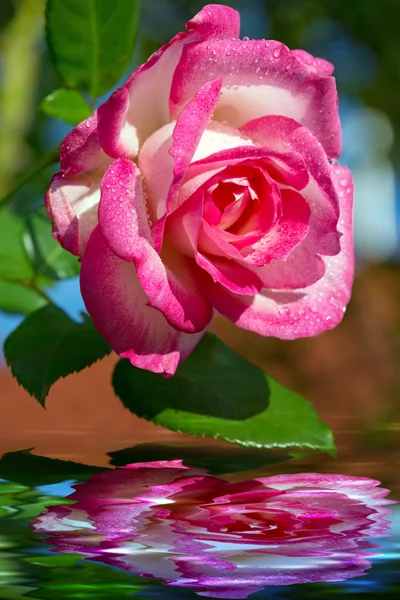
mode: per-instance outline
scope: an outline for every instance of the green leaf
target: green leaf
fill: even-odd
[[[54,240],[51,233],[51,224],[43,206],[35,212],[29,215],[23,238],[25,249],[34,266],[35,276],[43,275],[52,279],[63,279],[70,278],[77,275],[81,269],[77,257],[64,250],[59,243]]]
[[[110,347],[95,329],[91,320],[85,314],[83,323],[76,323],[60,309],[53,305],[47,305],[27,317],[8,337],[4,346],[4,354],[14,376],[23,387],[43,405],[51,386],[60,378],[83,369],[110,352]]]
[[[56,70],[67,87],[79,87],[89,93],[93,99],[104,93],[116,84],[130,64],[134,50],[140,7],[140,0],[47,0],[46,13],[46,34],[51,60]]]
[[[47,304],[46,300],[38,293],[34,290],[14,282],[4,281],[0,281],[0,310],[10,313],[24,314],[28,314]]]
[[[25,220],[9,209],[1,208],[0,213],[0,279],[8,278],[9,279],[27,279],[33,276],[34,272],[33,266],[30,262],[22,241],[25,224]]]
[[[71,125],[75,125],[86,119],[92,114],[92,110],[80,92],[76,90],[61,88],[54,91],[44,98],[41,104],[42,111],[47,115],[54,118],[62,120]]]
[[[84,464],[50,458],[31,454],[30,450],[21,450],[23,451],[10,452],[3,455],[0,459],[0,479],[4,479],[16,482],[20,485],[32,487],[53,484],[67,480],[86,481],[91,474],[98,472],[103,472],[108,469],[93,466],[89,466]]]
[[[139,416],[176,431],[215,438],[249,447],[266,448],[307,448],[334,453],[335,449],[331,431],[317,416],[309,402],[279,384],[256,367],[230,350],[214,335],[207,334],[191,355],[179,368],[175,376],[168,378],[135,368],[126,360],[122,360],[117,364],[113,378],[114,389],[126,407]]]

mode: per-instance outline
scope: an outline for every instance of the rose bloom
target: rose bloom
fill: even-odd
[[[71,130],[60,148],[61,171],[54,176],[46,197],[47,210],[53,224],[53,234],[62,246],[82,260],[81,289],[86,307],[99,331],[120,356],[128,358],[135,366],[172,375],[180,362],[194,349],[216,311],[240,327],[262,335],[289,339],[314,335],[339,324],[350,296],[353,274],[352,209],[353,190],[350,172],[335,162],[341,151],[341,133],[333,65],[302,50],[291,51],[278,41],[239,39],[239,14],[227,6],[207,5],[171,41],[162,47],[96,110],[94,115]]]
[[[194,589],[201,596],[220,598],[243,598],[270,585],[284,585],[311,582],[333,582],[363,575],[364,570],[371,566],[365,551],[377,547],[366,538],[381,537],[390,524],[385,518],[391,511],[386,507],[388,490],[376,487],[380,483],[371,479],[339,475],[301,474],[264,477],[233,484],[221,478],[208,475],[204,470],[188,468],[177,460],[134,464],[91,476],[87,482],[76,485],[76,491],[69,497],[76,504],[51,507],[35,520],[34,531],[51,536],[46,541],[55,546],[54,551],[82,554],[87,557],[147,577],[161,579],[168,585]]]

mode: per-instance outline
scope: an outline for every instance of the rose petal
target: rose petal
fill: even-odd
[[[265,290],[253,298],[231,294],[219,284],[209,285],[205,292],[217,310],[241,328],[250,330],[264,336],[270,336],[286,339],[313,336],[337,325],[341,320],[350,297],[354,273],[354,265],[352,219],[353,189],[351,174],[347,168],[336,165],[332,167],[332,177],[340,199],[340,211],[339,228],[343,233],[341,240],[341,250],[337,257],[324,259],[327,270],[321,279],[307,288],[292,292]]]
[[[227,257],[245,264],[245,260],[239,249],[241,241],[244,245],[246,239],[247,245],[248,245],[259,240],[261,236],[256,234],[247,236],[243,235],[242,236],[231,234],[214,226],[209,224],[203,220],[200,230],[198,240],[198,247],[200,251],[209,255],[211,254],[223,257]]]
[[[193,191],[193,186],[188,186],[189,181],[194,178],[197,188],[213,178],[218,181],[218,173],[234,165],[238,167],[240,165],[247,168],[262,167],[268,172],[279,182],[299,190],[303,190],[309,181],[309,177],[302,157],[299,153],[287,151],[283,152],[277,151],[265,145],[262,147],[250,144],[223,149],[192,163],[185,179],[184,190],[187,194],[186,189]]]
[[[303,195],[309,202],[312,214],[310,222],[310,229],[315,232],[316,251],[328,255],[336,255],[339,250],[339,238],[336,228],[337,219],[339,215],[338,197],[331,176],[331,168],[324,150],[316,138],[304,127],[292,119],[276,116],[268,116],[248,122],[241,128],[241,132],[250,137],[258,144],[266,144],[275,151],[282,152],[289,149],[300,154],[303,160],[307,171],[313,179],[303,191]]]
[[[196,252],[196,263],[210,275],[214,282],[218,282],[225,288],[234,293],[252,296],[258,293],[262,288],[262,282],[256,273],[240,263],[235,262],[228,258],[214,256],[206,256],[199,252]]]
[[[158,373],[174,374],[179,362],[185,358],[200,340],[201,334],[191,335],[179,332],[170,326],[162,314],[157,310],[148,306],[147,298],[137,277],[135,266],[118,258],[111,250],[98,225],[89,241],[82,260],[81,281],[81,291],[87,309],[97,329],[106,340],[119,355],[130,360],[133,365]]]
[[[86,172],[98,168],[104,158],[104,154],[99,143],[97,133],[97,117],[94,115],[83,121],[75,127],[68,133],[61,146],[60,151],[60,155],[61,171],[67,174],[76,174]]]
[[[170,250],[165,250],[162,258],[154,249],[148,217],[146,213],[146,204],[143,196],[139,170],[134,163],[126,159],[117,159],[104,175],[101,187],[101,199],[99,207],[99,222],[103,233],[113,252],[123,260],[135,263],[138,278],[148,298],[149,306],[158,309],[172,325],[181,331],[193,333],[202,331],[212,319],[212,307],[204,297],[199,283],[196,278],[196,267],[195,262]]]
[[[185,176],[197,147],[205,129],[210,120],[220,93],[221,82],[217,80],[206,84],[199,89],[195,97],[185,108],[179,116],[176,124],[166,125],[148,138],[141,150],[139,157],[139,167],[145,180],[148,206],[151,217],[155,222],[153,228],[153,236],[156,249],[160,250],[162,244],[165,215],[174,208],[175,197]]]
[[[301,194],[290,189],[281,189],[283,215],[278,220],[274,227],[263,236],[260,241],[254,243],[250,249],[243,251],[243,256],[252,264],[256,266],[262,266],[268,264],[274,259],[284,260],[305,238],[309,230],[310,208]]]
[[[381,482],[370,478],[347,475],[342,475],[314,473],[301,473],[299,474],[286,474],[257,478],[256,480],[267,487],[282,491],[286,491],[291,490],[301,492],[306,488],[310,488],[315,491],[319,490],[330,491],[334,493],[345,494],[349,498],[357,500],[361,500],[369,505],[374,504],[386,504],[392,501],[384,499],[388,494],[389,490],[379,487]]]
[[[152,55],[148,61],[134,72],[123,87],[116,91],[98,110],[99,126],[98,124],[100,142],[105,152],[112,157],[135,157],[139,147],[152,133],[170,121],[169,98],[173,74],[179,62],[184,47],[211,38],[237,37],[239,33],[239,14],[228,6],[208,5],[186,24],[187,31],[179,33],[169,42]]]
[[[315,254],[315,247],[310,237],[307,237],[302,243],[293,250],[285,260],[272,260],[269,265],[262,266],[257,268],[257,274],[262,279],[264,288],[279,290],[294,290],[310,286],[322,278],[326,270],[324,262],[320,256]]]
[[[320,58],[316,58],[307,52],[301,49],[297,49],[292,51],[293,56],[294,55],[304,63],[315,70],[319,75],[324,76],[328,76],[333,74],[334,70],[334,65],[328,61],[324,59]]]
[[[173,181],[169,190],[167,204],[168,212],[174,209],[174,197],[179,187],[185,176],[205,129],[211,118],[220,95],[222,81],[220,79],[210,82],[201,87],[192,101],[188,103],[185,108],[179,116],[173,134],[173,142],[169,151],[174,161],[174,166]]]
[[[129,464],[115,469],[93,474],[84,485],[77,485],[74,493],[69,496],[70,499],[80,503],[80,507],[89,512],[96,510],[106,505],[115,504],[119,506],[125,502],[131,506],[135,501],[139,503],[145,494],[148,498],[149,491],[154,488],[153,495],[154,501],[159,497],[166,498],[183,490],[194,482],[192,478],[207,475],[205,470],[188,467],[182,464],[182,460],[173,460],[171,461],[159,461]],[[147,504],[144,508],[148,508]]]
[[[203,43],[185,47],[173,78],[171,97],[171,114],[176,115],[193,96],[197,87],[212,79],[220,76],[223,80],[222,96],[213,118],[238,128],[250,120],[269,115],[281,115],[293,118],[313,132],[331,158],[339,156],[341,151],[341,134],[335,78],[319,74],[316,68],[310,66],[304,62],[304,56],[299,57],[282,44],[276,41],[252,40],[245,42],[241,40],[208,40]]]
[[[100,198],[100,179],[88,173],[77,175],[66,175],[58,172],[53,178],[47,191],[45,199],[46,211],[52,222],[52,233],[55,240],[59,242],[62,247],[76,256],[82,256],[89,238],[98,221],[98,205]]]
[[[194,258],[198,266],[211,276],[214,281],[220,282],[229,289],[237,293],[254,294],[261,289],[262,285],[260,278],[246,266],[225,256],[242,258],[239,251],[218,236],[218,232],[210,234],[210,240],[205,242],[205,248],[209,244],[218,251],[218,247],[222,248],[221,256],[206,254],[199,251],[201,227],[210,228],[202,219],[203,205],[202,190],[198,191],[167,218],[166,231],[166,240],[181,252]],[[203,276],[198,281],[203,287]]]

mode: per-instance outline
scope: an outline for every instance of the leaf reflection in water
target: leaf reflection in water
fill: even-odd
[[[371,549],[380,548],[369,539],[383,537],[389,526],[388,490],[378,487],[380,482],[366,478],[327,474],[297,474],[266,477],[235,483],[208,474],[203,469],[187,467],[179,460],[132,464],[92,475],[87,482],[75,486],[76,491],[68,498],[76,504],[50,507],[35,520],[34,531],[49,536],[46,541],[54,546],[54,551],[83,554],[87,559],[98,561],[144,576],[160,579],[168,585],[191,588],[201,596],[217,598],[243,598],[270,585],[286,585],[313,582],[334,582],[360,576],[370,567]]]

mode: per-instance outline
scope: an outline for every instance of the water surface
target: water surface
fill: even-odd
[[[208,515],[208,549],[201,556],[211,556],[215,563],[199,566],[206,583],[193,588],[190,584],[199,573],[197,550],[168,541],[171,529],[166,530],[167,511],[151,516],[152,530],[148,533],[147,520],[140,539],[109,542],[106,551],[91,555],[101,533],[99,525],[75,512],[72,528],[79,528],[73,543],[47,524],[41,530],[35,524],[45,515],[62,515],[71,510],[69,497],[74,489],[86,491],[96,500],[99,496],[89,485],[101,473],[116,473],[89,464],[84,455],[78,460],[68,461],[36,455],[28,451],[5,453],[0,462],[0,598],[72,599],[77,598],[166,598],[187,600],[201,597],[297,599],[335,597],[397,598],[400,590],[400,508],[396,505],[390,506],[393,514],[381,516],[386,522],[384,527],[368,529],[374,509],[364,507],[357,531],[343,525],[344,517],[339,515],[338,535],[333,546],[321,553],[317,547],[332,524],[322,520],[312,531],[311,546],[301,546],[300,554],[287,549],[297,525],[286,526],[286,538],[279,538],[275,550],[271,538],[268,554],[259,553],[260,546],[249,544],[249,534],[265,535],[276,528],[277,513],[264,511],[262,516],[250,507],[269,501],[259,495],[247,496],[245,501],[236,494],[236,517],[215,533],[215,514]],[[181,459],[184,464],[196,470],[207,469],[213,482],[222,477],[233,492],[238,489],[235,483],[283,474],[314,473],[337,474],[377,478],[391,491],[389,499],[400,500],[397,453],[393,448],[355,455],[354,448],[346,452],[346,432],[339,439],[343,449],[338,460],[318,455],[293,458],[286,454],[243,450],[224,444],[211,444],[205,440],[158,442],[144,443],[109,454],[110,466]],[[194,523],[193,506],[210,501],[204,491],[192,493],[192,500],[172,498],[183,505],[185,527]],[[178,551],[178,577],[165,572],[165,566],[171,571],[171,559]],[[233,575],[224,571],[224,564],[217,561],[235,562],[238,571]],[[208,585],[211,580],[215,584],[216,573],[222,565],[221,578],[226,578],[217,587]],[[197,575],[187,576],[182,561],[197,570]],[[189,538],[205,543],[204,535],[190,533]],[[129,526],[136,533],[139,527],[132,516]],[[246,504],[250,517],[237,516]],[[114,532],[123,531],[125,524],[112,524]],[[310,555],[310,547],[316,543],[316,556]],[[109,480],[107,495],[116,486]],[[160,511],[169,507],[164,501],[160,501]],[[304,522],[301,520],[300,535],[304,535]],[[246,573],[255,580],[247,582]],[[121,543],[125,549],[121,561]],[[245,584],[236,584],[244,576]],[[76,513],[81,521],[76,523]]]

